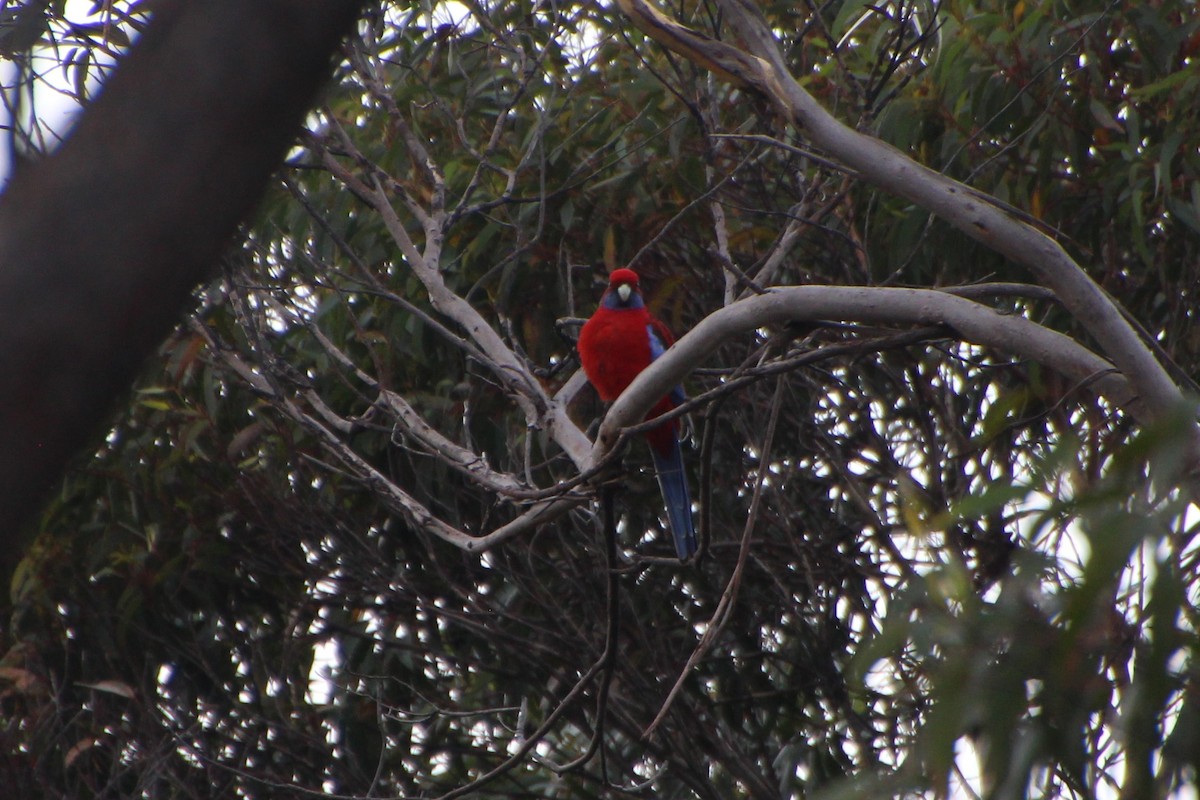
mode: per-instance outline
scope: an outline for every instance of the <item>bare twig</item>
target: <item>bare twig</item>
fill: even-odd
[[[737,599],[750,549],[751,535],[756,526],[763,488],[771,461],[771,452],[783,398],[784,380],[778,380],[772,404],[771,414],[761,447],[753,497],[742,534],[737,561],[707,628],[685,665],[654,719],[643,733],[643,738],[651,737],[668,713],[686,678],[698,662],[709,652],[730,618],[731,611]]]

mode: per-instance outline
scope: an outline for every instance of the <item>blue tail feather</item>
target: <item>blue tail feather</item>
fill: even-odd
[[[697,545],[692,513],[690,495],[679,442],[675,440],[666,454],[659,452],[654,446],[650,448],[658,480],[667,512],[668,522],[672,533],[677,554],[681,560],[687,559],[695,553]]]

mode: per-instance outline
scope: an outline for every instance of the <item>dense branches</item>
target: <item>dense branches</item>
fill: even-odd
[[[94,457],[69,476],[20,572],[4,666],[10,727],[13,779],[71,794],[454,796],[477,789],[493,796],[803,797],[836,786],[855,795],[970,790],[1085,797],[1107,784],[1133,794],[1173,788],[1188,771],[1196,560],[1183,484],[1196,423],[1175,404],[1199,360],[1185,308],[1199,254],[1185,185],[1196,178],[1195,120],[1164,94],[1163,81],[1199,92],[1188,66],[1196,26],[1174,2],[1134,14],[1090,2],[1064,22],[1048,10],[962,3],[685,4],[670,11],[632,0],[615,7],[471,4],[463,16],[387,3],[369,9],[259,216],[150,369]],[[654,312],[685,336],[606,411],[575,368],[572,337],[615,266],[638,268]],[[683,379],[690,394],[703,557],[689,566],[674,561],[634,425],[664,389]],[[1157,179],[1155,196],[1129,194],[1117,162]],[[1170,37],[1172,59],[1151,59],[1141,39]],[[613,497],[616,520],[605,526],[599,496]]]

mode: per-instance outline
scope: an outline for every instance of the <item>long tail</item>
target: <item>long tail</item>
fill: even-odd
[[[689,490],[683,464],[681,448],[677,437],[671,436],[669,441],[664,443],[662,450],[652,444],[650,448],[677,554],[682,561],[694,554],[697,548]]]

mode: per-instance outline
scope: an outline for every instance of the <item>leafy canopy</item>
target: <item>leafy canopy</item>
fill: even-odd
[[[517,524],[580,470],[555,430],[530,425],[532,397],[562,399],[582,430],[604,411],[589,390],[563,392],[574,369],[571,319],[590,314],[608,269],[630,264],[641,272],[653,311],[679,332],[754,286],[811,284],[940,287],[983,282],[986,302],[1082,339],[1079,326],[1018,268],[909,202],[876,192],[813,150],[765,101],[652,44],[607,4],[478,3],[420,8],[384,2],[365,16],[323,104],[315,109],[269,200],[96,447],[67,477],[15,582],[0,671],[6,785],[59,796],[276,795],[447,796],[486,778],[488,795],[790,797],[974,791],[991,797],[1167,794],[1196,779],[1195,560],[1188,495],[1147,475],[1178,476],[1185,421],[1140,430],[1125,411],[1040,365],[956,340],[953,331],[869,326],[775,327],[723,343],[686,384],[699,404],[692,460],[708,554],[698,565],[675,565],[642,448],[635,441],[620,463],[617,560],[609,568],[600,507],[582,501],[482,553],[456,548],[444,530],[476,536]],[[1142,324],[1180,381],[1197,370],[1199,29],[1193,2],[946,2],[762,4],[795,77],[837,118],[998,199],[1054,237]],[[714,38],[733,39],[716,5],[685,3],[668,12]]]

